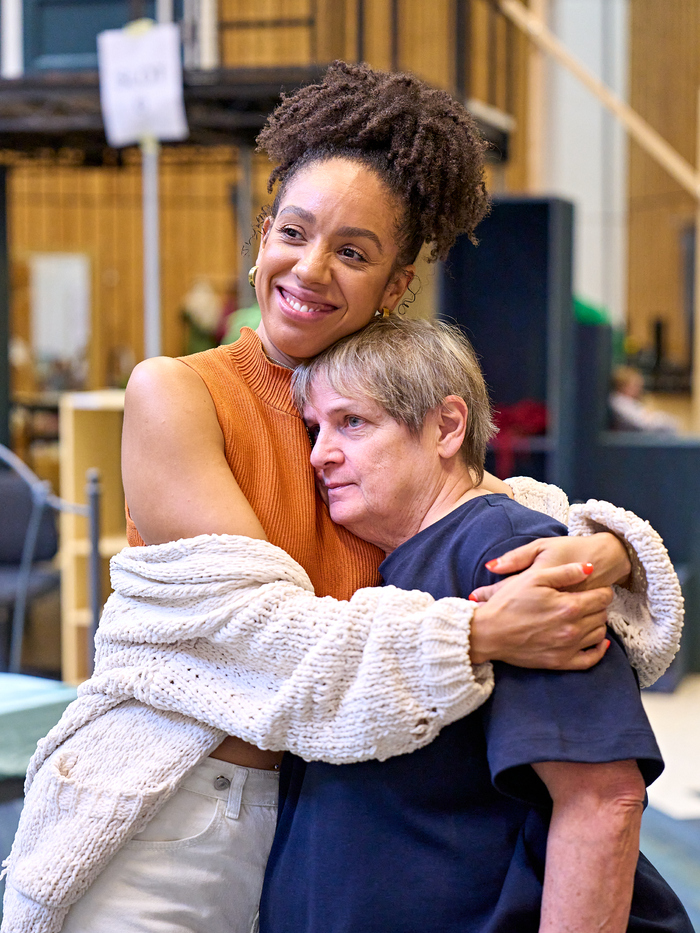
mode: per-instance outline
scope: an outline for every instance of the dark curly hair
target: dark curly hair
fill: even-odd
[[[302,167],[339,156],[365,163],[380,176],[404,208],[397,222],[398,264],[413,263],[424,243],[433,243],[431,259],[445,259],[458,234],[466,234],[475,243],[474,229],[489,209],[484,180],[484,154],[486,145],[467,110],[446,92],[433,88],[411,74],[376,71],[365,65],[336,61],[329,66],[322,83],[306,86],[283,98],[257,139],[258,149],[265,151],[276,166],[269,177],[268,190],[272,192],[276,180],[281,182],[272,210],[274,217],[287,185]]]

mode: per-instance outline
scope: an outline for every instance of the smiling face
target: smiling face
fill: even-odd
[[[399,208],[383,181],[366,166],[343,157],[310,164],[289,182],[275,217],[266,219],[257,261],[256,292],[263,319],[258,332],[268,356],[292,364],[313,357],[342,337],[363,328],[381,307],[394,308],[413,276],[413,266],[396,270],[398,248],[394,236]]]
[[[335,391],[324,377],[317,377],[302,415],[315,440],[310,459],[319,481],[326,489],[331,518],[358,536],[379,546],[388,553],[430,523],[432,513],[440,503],[445,484],[444,464],[439,451],[441,433],[435,413],[429,413],[419,435],[412,434],[406,425],[391,418],[383,408],[371,400],[346,397]]]

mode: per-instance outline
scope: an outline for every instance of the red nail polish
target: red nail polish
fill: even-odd
[[[471,601],[478,602],[478,600],[476,596],[473,593],[469,595],[468,599]]]
[[[491,571],[495,570],[496,566],[498,565],[499,559],[493,559],[485,563],[485,567],[489,570]]]
[[[594,566],[590,563],[586,563],[582,565],[583,572],[587,575],[590,575],[594,570]]]
[[[607,652],[607,651],[610,646],[611,642],[609,639],[605,639],[605,644],[604,653]]]

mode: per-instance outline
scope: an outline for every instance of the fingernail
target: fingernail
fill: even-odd
[[[582,565],[583,572],[587,575],[589,575],[593,572],[594,568],[592,564],[590,563],[586,563]]]
[[[498,565],[499,561],[499,559],[493,559],[485,563],[485,567],[489,570],[491,571],[495,570]]]
[[[604,653],[607,652],[608,648],[609,648],[611,643],[610,639],[605,639],[604,645],[605,645],[604,649]]]
[[[478,602],[478,598],[473,594],[475,593],[471,593],[468,598],[471,601]]]

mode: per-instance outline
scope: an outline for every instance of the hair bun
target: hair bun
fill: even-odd
[[[467,110],[446,92],[432,87],[411,74],[376,71],[365,65],[336,61],[329,66],[322,82],[304,87],[283,98],[257,139],[258,145],[276,165],[269,178],[269,191],[279,179],[283,184],[301,163],[306,164],[314,154],[354,153],[378,166],[380,160],[388,171],[391,189],[404,200],[415,239],[434,243],[433,258],[444,258],[459,234],[466,233],[472,240],[475,227],[489,209],[483,178],[485,144]]]

